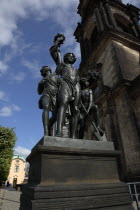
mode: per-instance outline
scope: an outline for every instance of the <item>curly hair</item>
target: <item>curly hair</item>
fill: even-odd
[[[71,52],[67,53],[64,55],[64,62],[67,61],[67,57],[70,55],[72,55],[73,59],[72,65],[73,64],[77,61],[75,60],[77,60],[75,55],[73,54],[75,53],[69,53]]]
[[[86,84],[87,82],[89,87],[89,83],[88,78],[85,77],[80,79],[80,84],[82,89],[86,86],[88,86]]]
[[[51,74],[52,72],[52,71],[50,67],[46,66],[42,66],[41,70],[39,71],[41,72],[45,71],[44,72],[50,71]]]

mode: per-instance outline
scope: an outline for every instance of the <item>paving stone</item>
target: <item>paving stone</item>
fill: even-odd
[[[10,188],[4,188],[0,189],[0,210],[19,210],[20,202],[20,194],[21,194],[18,190],[17,192],[14,188],[8,187]]]

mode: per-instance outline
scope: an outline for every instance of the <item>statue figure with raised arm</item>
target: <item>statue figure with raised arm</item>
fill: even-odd
[[[51,121],[55,122],[56,116],[56,98],[58,91],[58,77],[56,74],[52,74],[51,69],[47,66],[43,66],[40,71],[41,75],[42,77],[43,75],[43,79],[39,82],[38,87],[38,94],[41,95],[42,95],[39,101],[39,108],[42,109],[43,109],[42,118],[44,130],[44,135],[50,136],[49,135],[49,129],[50,125],[49,115],[49,111],[52,111],[52,117]]]
[[[60,34],[57,34],[54,39],[54,44],[50,49],[50,51],[51,55],[57,66],[56,70],[56,74],[60,76],[61,80],[58,93],[58,103],[57,124],[57,132],[56,136],[61,137],[62,137],[62,128],[64,123],[66,112],[68,105],[70,106],[71,115],[70,138],[75,138],[77,127],[79,115],[79,107],[81,92],[79,80],[79,76],[77,71],[73,66],[73,65],[76,61],[76,56],[72,53],[68,53],[64,55],[63,61],[60,55],[60,47],[63,43],[65,39],[64,35]]]

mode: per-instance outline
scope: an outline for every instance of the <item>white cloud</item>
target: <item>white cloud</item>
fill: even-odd
[[[7,106],[3,107],[0,111],[0,116],[3,117],[8,117],[12,115],[12,108]]]
[[[55,23],[60,28],[60,32],[65,33],[66,39],[64,46],[65,50],[70,49],[68,50],[75,53],[78,58],[80,57],[79,49],[79,44],[77,44],[73,35],[76,26],[80,19],[80,17],[77,13],[76,9],[79,3],[79,0],[23,0],[19,1],[15,0],[10,0],[10,7],[9,4],[9,0],[0,0],[0,24],[1,28],[0,39],[0,47],[8,46],[10,50],[9,51],[4,58],[0,60],[0,76],[7,72],[8,68],[8,63],[14,56],[18,55],[28,48],[33,44],[24,43],[24,34],[20,30],[20,26],[18,21],[22,19],[34,18],[36,21],[40,21],[49,19]],[[130,3],[138,6],[140,1],[136,0],[124,0],[123,3]],[[16,81],[22,81],[21,77],[15,78]],[[29,67],[29,63],[26,62],[25,66],[33,69],[33,67]],[[37,68],[38,66],[37,62],[36,64]],[[34,75],[39,75],[38,73]],[[14,81],[14,76],[13,79]]]
[[[18,112],[22,110],[21,109],[18,105],[12,104],[10,104],[9,99],[7,95],[4,91],[0,90],[0,103],[2,108],[0,108],[0,116],[3,117],[8,117],[12,116],[14,112]]]
[[[5,92],[1,91],[0,92],[0,100],[3,100],[5,96]]]
[[[0,90],[0,101],[7,101],[8,100],[7,96],[5,92]]]
[[[68,39],[67,44],[73,44],[75,41],[73,36],[72,38],[73,32],[73,30],[80,18],[78,14],[76,14],[76,9],[80,1],[76,0],[50,0],[52,1],[44,0],[23,0],[25,1],[10,0],[10,7],[9,4],[9,0],[1,0],[0,13],[0,24],[1,28],[0,41],[0,46],[11,45],[17,44],[17,41],[22,34],[21,35],[20,29],[18,24],[18,20],[23,19],[27,19],[32,16],[33,17],[37,20],[41,21],[50,18],[56,23],[60,26],[61,26],[63,31]],[[136,5],[140,4],[138,0],[123,0],[124,3],[130,3]]]
[[[17,111],[15,112],[19,111],[17,112],[21,111],[21,108],[18,106],[14,104],[11,105],[8,105],[3,107],[3,108],[0,109],[0,116],[3,117],[9,117],[13,115],[13,112]]]
[[[2,60],[0,60],[0,77],[4,75],[10,68],[9,63],[15,56],[20,56],[26,51],[24,50],[29,50],[32,46],[31,42],[26,44],[24,40],[23,35],[20,31],[18,31],[8,48],[9,49],[4,52]],[[21,82],[20,81],[24,80],[25,76],[26,75],[22,72],[18,73],[15,75],[11,74],[7,77],[11,77],[7,79],[15,81]],[[1,36],[0,38],[1,40]]]
[[[17,29],[17,18],[25,17],[25,12],[23,6],[22,8],[22,3],[19,3],[19,1],[12,0],[10,3],[10,7],[9,5],[9,1],[7,0],[1,0],[0,15],[0,20],[1,30],[0,42],[0,46],[9,45],[10,45],[14,42],[15,38],[15,36],[18,30]],[[20,2],[22,2],[21,0]]]
[[[64,0],[53,0],[49,1],[43,0],[42,1],[38,0],[26,0],[22,1],[12,0],[10,2],[10,7],[9,4],[9,0],[1,0],[0,15],[1,34],[0,39],[0,46],[11,45],[15,42],[15,36],[19,33],[19,29],[17,23],[18,19],[24,19],[30,17],[31,15],[38,20],[43,20],[51,17],[52,19],[60,25],[69,28],[75,21],[76,20],[74,19],[79,16],[75,14],[75,18],[71,16],[71,19],[69,19],[70,14],[71,14],[70,10],[71,8],[75,8],[79,5],[77,0],[68,1]],[[55,14],[54,16],[54,12],[55,10]]]
[[[21,108],[18,106],[14,104],[12,104],[11,107],[14,111],[21,111]]]
[[[20,73],[12,74],[9,76],[9,80],[12,81],[20,82],[24,80],[26,76],[24,72],[18,72]]]
[[[0,76],[6,73],[8,69],[8,65],[3,61],[0,61]]]
[[[42,66],[40,65],[38,61],[34,59],[35,60],[30,61],[26,60],[22,60],[22,64],[29,70],[30,70],[31,74],[32,72],[33,77],[38,78],[40,75],[40,70]]]
[[[9,52],[5,54],[4,58],[0,62],[0,75],[3,75],[8,69],[8,63],[14,56],[18,55],[31,46],[31,44],[24,43],[24,34],[20,30],[20,25],[18,25],[18,20],[31,18],[32,17],[38,21],[45,20],[49,18],[60,28],[61,32],[65,33],[67,39],[65,43],[64,47],[71,47],[71,51],[75,49],[75,45],[79,45],[75,41],[73,34],[75,28],[77,23],[79,19],[79,15],[76,14],[76,9],[78,5],[78,0],[53,0],[49,1],[43,0],[26,0],[22,1],[12,0],[10,2],[10,7],[9,4],[9,0],[1,0],[0,13],[0,24],[1,28],[0,39],[0,47],[7,46],[9,47]],[[30,67],[31,70],[31,64]],[[55,16],[54,14],[55,11]],[[29,62],[28,65],[29,67]]]
[[[21,155],[25,157],[27,157],[30,153],[31,151],[30,150],[23,147],[17,146],[14,150],[14,154]]]

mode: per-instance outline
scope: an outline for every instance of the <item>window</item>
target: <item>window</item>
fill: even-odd
[[[16,160],[17,164],[19,161],[20,160]]]
[[[18,172],[19,170],[19,166],[15,166],[15,168],[14,172]]]

